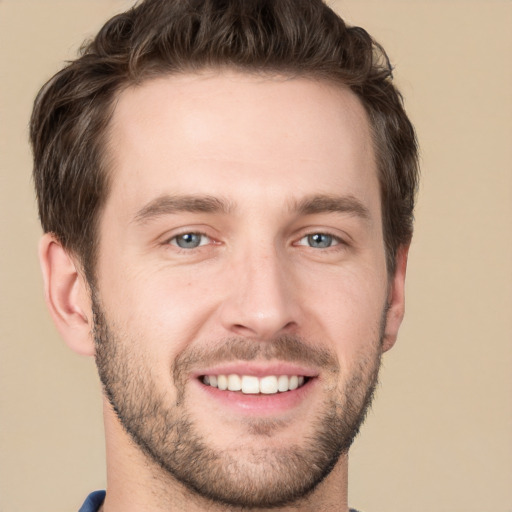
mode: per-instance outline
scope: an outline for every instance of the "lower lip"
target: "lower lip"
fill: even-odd
[[[218,388],[203,384],[200,380],[196,381],[202,391],[208,395],[208,397],[215,400],[223,405],[247,414],[265,415],[266,414],[273,415],[289,411],[299,406],[303,403],[314,388],[316,383],[317,378],[310,378],[305,384],[295,390],[273,394],[243,394],[242,392],[224,391],[218,389]]]

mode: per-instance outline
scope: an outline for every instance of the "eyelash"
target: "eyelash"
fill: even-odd
[[[326,231],[313,231],[302,236],[298,241],[293,243],[294,246],[304,246],[316,250],[338,250],[348,245],[342,238]],[[215,240],[204,232],[196,231],[187,231],[176,234],[165,242],[166,245],[171,245],[181,252],[185,253],[189,253],[193,250],[213,244],[215,244]],[[204,239],[200,241],[199,245],[192,247],[179,247],[177,240],[181,237],[187,236],[187,235],[205,238],[209,241],[203,243]],[[317,236],[328,237],[330,245],[324,247],[313,247],[311,244],[311,238]],[[306,239],[308,243],[299,243]]]
[[[320,231],[316,231],[303,235],[295,245],[306,246],[312,249],[323,249],[325,250],[332,249],[338,246],[347,246],[346,242],[340,237],[328,232]],[[323,247],[314,247],[309,244],[313,241],[311,239],[316,236],[328,237],[330,245]],[[306,239],[307,239],[308,243],[304,244],[299,243]]]
[[[186,252],[190,252],[191,250],[206,246],[214,240],[205,233],[197,231],[184,231],[186,232],[179,233],[175,235],[166,241],[166,244],[174,246],[177,250]],[[181,237],[187,236],[187,235],[203,237],[208,239],[209,243],[201,243],[195,247],[187,248],[178,246],[177,240]]]

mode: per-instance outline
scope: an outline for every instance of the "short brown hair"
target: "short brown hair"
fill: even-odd
[[[414,130],[404,110],[401,95],[392,83],[392,70],[385,51],[363,28],[349,26],[320,0],[145,0],[129,10],[110,19],[92,41],[82,47],[80,56],[55,75],[39,92],[33,110],[30,133],[34,156],[34,176],[41,222],[45,232],[53,232],[63,246],[78,256],[89,279],[93,278],[99,214],[108,194],[109,183],[106,154],[106,130],[113,112],[114,99],[121,90],[150,78],[167,74],[190,72],[213,67],[228,67],[243,71],[310,77],[337,82],[349,88],[358,96],[365,108],[372,128],[381,190],[383,225],[388,271],[394,272],[397,248],[411,242],[413,211],[418,178],[418,154]]]

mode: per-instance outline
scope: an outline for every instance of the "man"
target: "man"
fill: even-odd
[[[320,0],[228,1],[147,0],[110,20],[79,57],[50,80],[36,99],[31,125],[36,189],[44,234],[39,248],[47,302],[59,332],[74,351],[95,357],[104,392],[104,413],[107,449],[107,492],[92,493],[81,510],[85,512],[266,510],[347,511],[348,451],[369,406],[377,380],[381,354],[393,346],[404,312],[404,283],[417,178],[417,152],[414,131],[404,111],[383,49],[361,28],[349,28]]]

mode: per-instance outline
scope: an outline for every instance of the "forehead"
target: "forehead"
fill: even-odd
[[[370,128],[365,111],[357,97],[346,88],[314,79],[255,75],[233,72],[212,72],[161,77],[124,90],[119,96],[109,130],[109,148],[112,165],[111,198],[107,201],[124,210],[133,209],[159,195],[201,193],[228,196],[230,200],[242,199],[258,201],[257,194],[261,192],[267,201],[282,201],[285,195],[289,199],[298,199],[307,192],[330,193],[334,192],[359,196],[378,195],[378,183]]]

